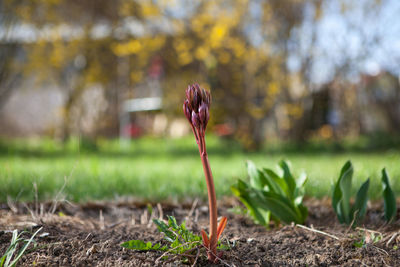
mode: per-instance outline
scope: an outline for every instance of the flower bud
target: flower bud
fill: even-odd
[[[205,101],[209,108],[211,104],[211,95],[209,91],[204,91],[206,92],[206,96],[204,101]]]
[[[199,106],[201,102],[201,97],[198,91],[196,89],[193,94],[192,102],[192,106],[193,110],[198,110]]]
[[[205,127],[206,128],[208,122],[210,117],[209,108],[207,108],[206,110],[205,123],[204,121]]]
[[[189,103],[188,100],[185,100],[185,101],[183,105],[183,110],[186,117],[191,124],[191,112],[189,107]]]
[[[200,122],[199,115],[194,111],[192,111],[191,118],[192,125],[196,128],[199,128],[201,124]]]
[[[188,100],[192,99],[191,98],[192,87],[189,85],[186,91],[186,99]]]
[[[208,106],[203,102],[199,108],[198,112],[199,114],[200,121],[204,127],[204,129],[207,123],[207,116]]]
[[[209,111],[211,100],[211,94],[207,91],[205,89],[201,88],[199,84],[196,83],[191,86],[190,84],[186,90],[186,98],[187,98],[184,102],[183,109],[186,117],[192,125],[194,127],[197,129],[201,128],[205,131],[210,116]]]

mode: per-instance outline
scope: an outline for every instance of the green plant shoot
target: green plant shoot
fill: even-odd
[[[122,243],[121,246],[125,248],[130,249],[141,251],[157,251],[168,252],[164,258],[168,258],[168,254],[194,255],[197,249],[201,248],[202,244],[202,237],[193,233],[187,229],[184,222],[178,225],[174,216],[167,216],[168,218],[168,225],[162,220],[154,219],[153,221],[157,227],[159,231],[164,234],[164,238],[167,242],[167,245],[163,245],[159,243],[152,244],[151,242],[145,242],[141,240],[132,240]],[[223,250],[227,250],[229,247],[218,242],[217,248]],[[191,261],[192,258],[189,258],[183,255],[184,261]]]
[[[385,219],[388,223],[395,220],[397,210],[396,203],[396,199],[394,193],[391,188],[390,185],[389,181],[389,177],[385,168],[383,169],[382,170],[382,179],[381,177],[382,189],[383,189],[382,193],[384,201],[384,217]]]
[[[353,168],[352,163],[348,160],[344,165],[341,170],[340,175],[338,180],[334,186],[332,198],[332,206],[335,212],[340,223],[349,225],[351,224],[354,226],[358,224],[364,217],[366,212],[368,198],[368,194],[370,179],[368,178],[361,186],[358,191],[356,195],[355,201],[353,205],[350,203],[352,186]]]
[[[7,267],[11,266],[14,267],[18,261],[23,255],[28,247],[33,241],[35,243],[34,238],[39,232],[42,228],[39,228],[31,237],[30,239],[24,239],[20,236],[27,231],[23,231],[19,234],[18,235],[18,230],[14,230],[12,233],[12,237],[10,245],[7,249],[3,256],[0,259],[0,267]],[[19,250],[17,255],[14,258],[14,253],[16,252],[17,248],[17,247],[20,242],[23,242],[24,244],[20,250]]]
[[[278,223],[282,221],[287,224],[293,222],[301,224],[304,223],[308,215],[308,210],[302,203],[304,192],[304,187],[308,177],[304,174],[297,179],[294,178],[286,161],[281,161],[279,164],[282,174],[280,175],[270,169],[257,169],[253,162],[247,161],[247,167],[249,178],[249,184],[239,179],[236,185],[231,186],[232,192],[238,197],[247,208],[250,216],[258,223],[265,226],[269,225],[270,219]]]

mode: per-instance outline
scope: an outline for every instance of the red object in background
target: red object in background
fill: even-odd
[[[137,125],[131,123],[131,124],[126,125],[126,127],[124,129],[124,136],[126,136],[132,138],[138,138],[142,136],[143,132],[141,128]]]
[[[157,56],[152,59],[148,72],[148,74],[151,78],[155,79],[159,79],[161,76],[163,72],[163,65],[162,58],[159,56]]]
[[[231,126],[227,123],[223,123],[225,124],[218,124],[213,127],[216,134],[217,135],[221,137],[225,137],[232,136],[234,134],[234,130],[232,126]]]

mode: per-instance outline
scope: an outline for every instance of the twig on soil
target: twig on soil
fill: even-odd
[[[131,220],[129,219],[123,219],[125,220],[121,220],[115,223],[108,225],[108,228],[113,228],[123,223],[129,222]]]
[[[389,253],[385,250],[374,245],[372,246],[380,252],[388,256],[389,256]]]
[[[91,234],[90,232],[83,241],[86,241],[89,237]]]
[[[315,228],[310,228],[306,226],[300,224],[296,224],[296,226],[306,230],[321,234],[332,238],[338,240],[340,240],[340,238],[334,235],[318,230],[314,229]]]
[[[386,246],[389,247],[390,243],[394,240],[399,233],[400,232],[396,232],[390,237],[391,238],[387,241]]]
[[[348,227],[345,233],[347,235],[351,229],[352,229],[357,217],[357,215],[359,211],[360,210],[356,210],[354,213],[354,217],[352,221]]]
[[[196,266],[197,261],[199,257],[200,251],[200,250],[197,246],[197,251],[195,259],[192,265],[191,264],[192,267]]]

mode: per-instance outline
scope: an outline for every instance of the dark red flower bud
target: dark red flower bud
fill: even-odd
[[[186,91],[186,98],[187,100],[191,99],[191,95],[190,94],[191,90],[191,86],[189,85]]]
[[[205,124],[205,129],[206,127],[210,117],[209,108],[207,108],[206,111],[206,116],[204,124]]]
[[[199,84],[197,83],[195,83],[192,85],[195,90],[199,93],[201,92],[201,88]]]
[[[191,86],[189,85],[187,90],[186,91],[186,96],[188,101],[188,105],[190,109],[193,109],[193,99],[195,91],[195,89]]]
[[[209,108],[211,104],[211,95],[209,91],[205,91],[206,93],[206,99],[205,97],[206,101],[205,101],[207,104]]]
[[[199,106],[201,102],[201,96],[197,90],[195,90],[193,94],[192,105],[193,110],[198,110]]]
[[[183,105],[183,110],[186,117],[191,124],[191,111],[189,107],[189,103],[188,100],[185,100],[184,104]]]
[[[199,129],[201,127],[205,131],[210,116],[209,111],[211,100],[211,96],[209,92],[202,88],[196,83],[192,85],[189,85],[186,91],[186,95],[187,99],[185,100],[183,108],[185,115],[194,128]]]
[[[204,127],[204,129],[207,123],[207,116],[208,106],[203,102],[199,108],[198,113],[199,113],[199,117],[201,122]]]
[[[191,119],[192,124],[195,128],[199,128],[201,124],[199,117],[199,115],[193,111],[192,110]]]

